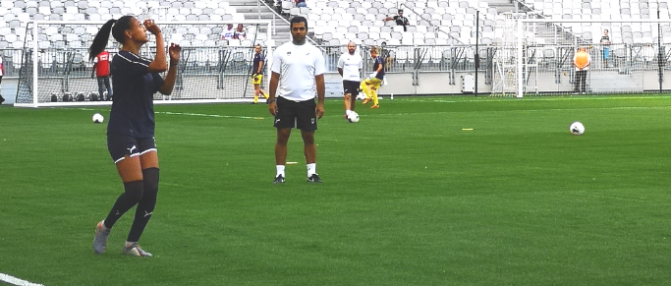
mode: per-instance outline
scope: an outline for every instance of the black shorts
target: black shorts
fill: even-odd
[[[313,99],[298,102],[286,99],[282,97],[278,97],[276,101],[278,110],[275,117],[274,123],[274,127],[279,129],[292,128],[296,127],[301,130],[309,132],[317,130],[316,105],[315,100]]]
[[[344,94],[350,94],[354,97],[356,97],[359,93],[360,82],[356,81],[352,81],[344,80],[343,82],[343,86]]]
[[[156,148],[154,138],[137,138],[121,135],[115,135],[107,135],[107,144],[109,152],[113,161],[117,163],[123,159],[127,155],[131,157],[139,156],[147,152],[156,151]]]

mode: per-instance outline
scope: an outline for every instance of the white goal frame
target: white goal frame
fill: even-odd
[[[517,84],[515,97],[519,98],[523,98],[524,90],[524,80],[522,75],[524,74],[525,66],[523,62],[523,48],[525,43],[524,30],[525,24],[529,24],[538,23],[543,24],[552,23],[556,24],[569,23],[589,23],[593,24],[606,23],[630,23],[663,24],[671,24],[671,19],[620,19],[616,20],[608,19],[517,19],[516,35],[517,41],[516,53],[517,53],[515,61],[517,66],[516,71],[516,76]],[[659,30],[657,36],[661,36]],[[593,35],[594,37],[598,35]]]
[[[267,29],[265,42],[266,58],[265,69],[269,76],[272,63],[272,54],[274,43],[272,36],[274,31],[272,20],[254,19],[256,20],[237,20],[215,21],[156,21],[156,24],[161,28],[166,24],[193,25],[211,25],[242,24],[246,26],[251,25],[264,25]],[[33,83],[32,90],[33,103],[14,103],[14,107],[30,107],[34,108],[43,107],[86,106],[92,106],[111,105],[113,101],[53,102],[39,102],[39,91],[37,82],[39,78],[39,56],[37,52],[32,52],[32,59],[33,63],[32,76]],[[164,96],[163,100],[154,100],[154,104],[181,104],[204,103],[219,103],[246,102],[250,99],[186,99],[182,100]],[[37,21],[33,20],[26,23],[26,27],[29,31],[30,26],[35,27],[41,25],[96,25],[101,26],[107,21]],[[39,29],[32,28],[32,42],[24,48],[24,52],[27,49],[39,50]],[[164,39],[164,45],[169,45],[168,41]],[[265,86],[269,86],[269,80],[266,80]]]

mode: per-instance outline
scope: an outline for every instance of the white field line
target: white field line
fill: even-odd
[[[467,113],[478,113],[482,112],[487,113],[527,112],[557,111],[574,110],[620,110],[643,109],[671,109],[671,105],[667,106],[634,106],[612,107],[588,107],[582,108],[578,107],[574,108],[533,109],[503,110],[494,111],[490,110],[482,111],[464,111]],[[176,115],[195,116],[220,118],[251,119],[262,120],[268,118],[272,118],[272,116],[264,117],[236,116],[232,116],[213,114],[187,113],[177,112],[154,112],[157,114]],[[377,116],[404,116],[420,114],[436,115],[440,114],[461,113],[460,111],[442,111],[440,112],[414,113],[405,113],[371,114],[361,115],[366,117]],[[415,98],[411,101],[417,101],[443,103],[477,102],[493,102],[490,100],[485,101],[479,100],[465,100],[454,101],[438,99],[419,99]],[[558,99],[520,99],[525,101],[534,100],[569,100],[582,99],[584,98],[562,99],[556,98]],[[343,117],[339,110],[337,115],[326,115],[329,117]],[[97,109],[79,108],[82,110],[91,110],[95,111]],[[635,97],[638,98],[660,98],[658,97]],[[605,99],[614,99],[612,98],[602,98]],[[501,99],[504,100],[511,100],[509,99]],[[621,99],[619,96],[617,99]]]
[[[45,286],[42,284],[38,284],[17,278],[13,276],[2,273],[0,273],[0,282],[2,282],[7,283],[11,285],[22,286]]]
[[[526,98],[492,98],[483,96],[482,99],[476,99],[456,100],[433,98],[424,98],[410,97],[406,98],[400,97],[394,100],[404,101],[435,102],[445,102],[449,103],[466,102],[479,102],[484,103],[506,101],[558,101],[591,100],[614,100],[637,99],[670,99],[670,96],[637,96],[597,97],[556,97]]]

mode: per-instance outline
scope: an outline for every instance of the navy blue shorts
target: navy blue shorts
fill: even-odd
[[[122,160],[127,156],[132,157],[139,156],[148,152],[156,152],[157,150],[155,144],[154,138],[137,138],[121,135],[107,135],[107,144],[109,152],[113,161],[117,163]]]

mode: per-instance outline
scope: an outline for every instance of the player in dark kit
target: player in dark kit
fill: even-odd
[[[267,100],[269,96],[266,91],[260,88],[263,78],[263,68],[265,60],[265,56],[262,53],[262,48],[260,44],[256,44],[255,47],[255,54],[253,60],[253,66],[252,83],[254,87],[254,99],[253,104],[257,104],[259,94],[262,94]]]
[[[154,132],[155,126],[153,104],[153,96],[157,91],[165,95],[171,94],[174,86],[181,47],[172,43],[169,48],[170,63],[168,66],[161,29],[151,20],[146,20],[142,23],[132,16],[124,16],[116,20],[110,20],[104,24],[96,36],[89,50],[91,60],[106,47],[110,33],[122,46],[111,65],[111,72],[113,84],[113,101],[107,131],[107,146],[123,183],[125,191],[118,198],[106,218],[97,224],[93,247],[96,253],[101,254],[105,251],[108,236],[115,223],[133,206],[137,206],[134,220],[122,254],[144,257],[153,256],[148,252],[142,250],[138,244],[141,235],[153,213],[157,197],[159,178],[158,156],[154,141]],[[140,47],[147,42],[147,31],[155,35],[157,49],[153,61],[139,56]],[[168,71],[164,80],[158,73]]]

